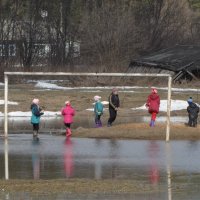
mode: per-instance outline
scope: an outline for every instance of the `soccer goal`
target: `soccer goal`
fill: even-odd
[[[12,76],[66,76],[71,77],[69,76],[78,77],[82,76],[91,77],[120,77],[124,78],[133,77],[160,77],[167,78],[168,80],[168,87],[167,106],[167,111],[166,130],[166,141],[169,141],[170,135],[170,120],[171,100],[171,90],[172,78],[170,74],[165,74],[137,73],[74,73],[56,72],[4,72],[4,84],[5,82],[4,91],[4,103],[5,101],[4,108],[4,135],[6,139],[8,136],[8,88],[9,77]]]

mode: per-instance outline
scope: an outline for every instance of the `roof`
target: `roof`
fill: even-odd
[[[152,67],[165,69],[176,72],[180,71],[185,68],[190,68],[200,69],[200,46],[188,45],[177,45],[171,48],[161,50],[150,54],[145,56],[143,56],[138,59],[131,61],[130,66],[129,64],[130,67],[139,65]]]

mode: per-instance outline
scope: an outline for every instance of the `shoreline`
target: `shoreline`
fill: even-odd
[[[149,127],[149,123],[124,123],[122,124],[115,124],[111,127],[104,126],[101,128],[87,128],[79,127],[75,129],[72,128],[72,138],[84,138],[100,139],[104,139],[137,140],[161,140],[166,141],[166,123],[156,123],[156,127]],[[197,127],[189,127],[183,123],[171,123],[170,130],[170,135],[169,140],[200,140],[200,125],[197,125]],[[60,129],[54,129],[48,130],[42,129],[39,131],[39,135],[50,134],[63,137],[65,140],[65,129],[64,128]],[[32,134],[32,130],[17,130],[19,131],[10,130],[8,134],[8,139],[10,134]],[[0,138],[4,138],[4,134],[0,134]],[[3,133],[3,129],[2,132]]]

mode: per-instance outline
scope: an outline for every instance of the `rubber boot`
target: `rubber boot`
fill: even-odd
[[[152,126],[150,127],[154,127],[155,125],[155,120],[152,120]]]
[[[67,137],[71,136],[72,132],[71,134],[71,129],[69,128],[67,128],[67,133],[68,131],[67,136]]]
[[[66,128],[66,138],[68,135],[68,128]]]
[[[33,133],[33,138],[34,140],[37,136],[37,131],[34,130]]]
[[[151,120],[149,124],[150,127],[152,127],[152,124],[153,120]]]
[[[102,127],[102,123],[100,119],[99,122],[99,127]]]
[[[39,135],[37,130],[36,133],[36,140],[39,141]]]

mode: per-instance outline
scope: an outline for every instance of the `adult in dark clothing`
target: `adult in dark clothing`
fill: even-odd
[[[189,105],[187,108],[188,115],[189,119],[188,125],[191,127],[196,127],[197,125],[197,120],[199,111],[199,107],[194,103],[192,97],[190,97],[187,101]]]
[[[112,125],[112,124],[115,120],[117,116],[117,111],[120,105],[120,102],[117,89],[115,88],[113,88],[112,92],[109,97],[109,112],[110,116],[108,120],[108,125],[107,125],[108,127]]]

